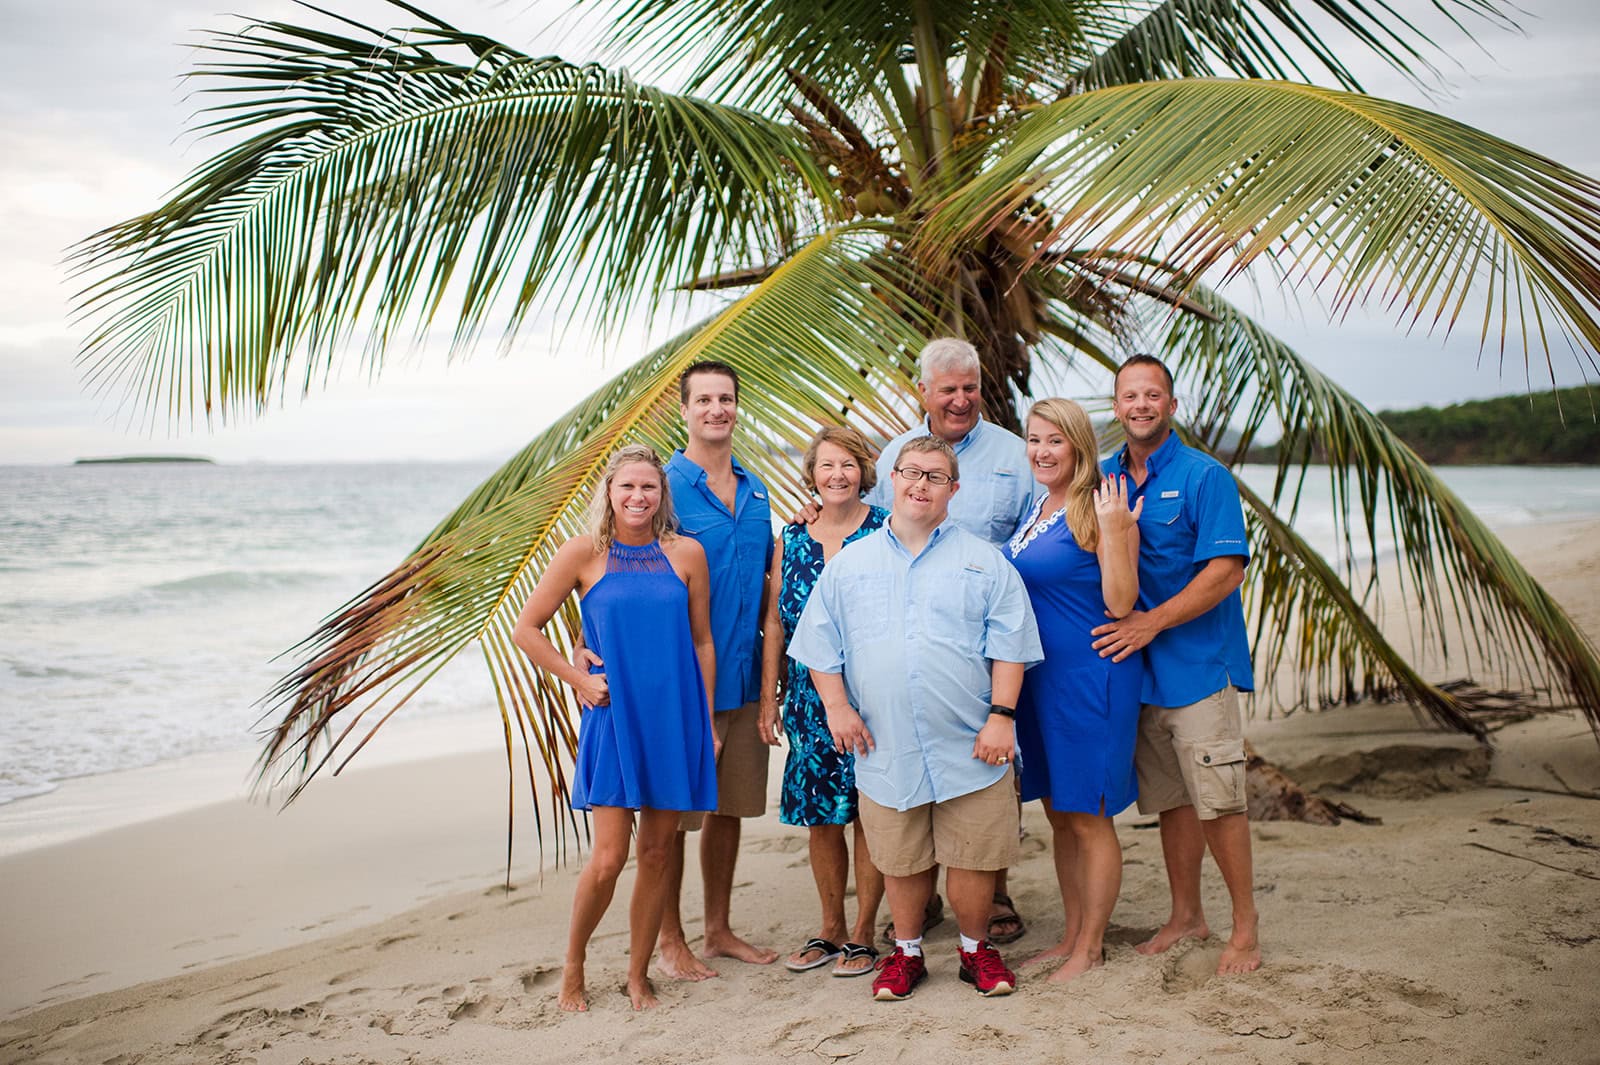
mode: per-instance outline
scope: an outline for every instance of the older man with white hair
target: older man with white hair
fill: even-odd
[[[925,420],[886,444],[877,462],[878,483],[867,501],[887,508],[891,506],[890,475],[902,446],[911,439],[928,435],[938,436],[951,446],[961,465],[963,480],[962,492],[951,501],[950,518],[960,528],[995,545],[1007,541],[1029,510],[1036,487],[1027,462],[1025,442],[1013,433],[982,418],[981,374],[978,353],[972,344],[958,338],[946,337],[931,340],[920,353],[918,388],[926,414]]]
[[[932,435],[945,441],[957,456],[962,474],[962,490],[949,501],[949,520],[957,527],[994,545],[1007,541],[1030,510],[1036,486],[1029,467],[1025,443],[1020,437],[982,417],[981,366],[976,347],[961,338],[941,337],[926,343],[919,356],[918,388],[926,414],[925,420],[886,444],[876,464],[878,483],[866,501],[889,509],[892,505],[891,474],[903,446],[912,439]],[[1007,891],[1007,870],[998,871],[988,939],[1001,944],[1013,943],[1027,931]],[[937,895],[932,895],[928,917],[930,924],[942,918],[942,906]],[[885,932],[885,939],[892,937],[892,927]]]

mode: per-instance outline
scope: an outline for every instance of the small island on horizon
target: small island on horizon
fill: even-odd
[[[73,465],[134,464],[197,464],[216,465],[215,460],[201,456],[159,455],[133,455],[125,456],[74,459]]]

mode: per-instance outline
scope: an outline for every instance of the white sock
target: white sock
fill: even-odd
[[[976,953],[981,942],[964,934],[960,934],[960,950],[966,953]]]
[[[921,957],[923,955],[922,942],[922,936],[910,940],[896,939],[896,945],[905,955]]]

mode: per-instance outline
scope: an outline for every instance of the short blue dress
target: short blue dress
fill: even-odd
[[[704,682],[690,630],[688,590],[656,541],[644,546],[610,545],[605,573],[581,598],[584,641],[603,659],[611,705],[587,710],[582,715],[571,796],[573,807],[586,810],[596,806],[691,811],[715,810],[717,800],[714,748]]]
[[[782,719],[789,746],[779,804],[780,823],[798,826],[842,825],[852,823],[858,811],[853,754],[835,752],[821,700],[811,681],[808,669],[791,659],[786,659],[787,679]],[[782,530],[780,617],[786,649],[824,565],[823,546],[811,537],[806,524],[789,524]],[[881,528],[890,513],[882,507],[871,506],[861,525],[843,541],[847,544]]]
[[[1030,529],[1046,501],[1041,497],[1008,545],[1008,555],[1027,587],[1045,654],[1044,661],[1026,672],[1016,716],[1022,801],[1047,798],[1056,810],[1115,816],[1138,798],[1133,758],[1139,716],[1144,654],[1139,652],[1116,664],[1093,649],[1091,630],[1106,621],[1098,558],[1076,544],[1061,509]]]

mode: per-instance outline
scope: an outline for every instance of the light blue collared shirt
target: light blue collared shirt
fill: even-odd
[[[1008,540],[1031,508],[1036,488],[1027,459],[1025,441],[1003,428],[980,419],[966,437],[952,447],[959,462],[960,487],[949,504],[949,519],[960,528],[994,545]],[[902,446],[910,440],[931,434],[930,424],[926,416],[923,422],[885,444],[876,464],[877,483],[866,498],[869,503],[892,509],[893,491],[890,475]]]
[[[1036,664],[1044,658],[1029,598],[1019,575],[997,548],[962,530],[949,518],[934,531],[921,553],[913,557],[887,526],[841,549],[827,564],[799,620],[787,653],[803,666],[824,673],[843,673],[847,692],[875,740],[875,750],[855,759],[857,787],[875,803],[901,810],[955,798],[995,784],[1007,770],[975,759],[971,750],[991,705],[991,660]]]
[[[732,465],[737,483],[732,513],[707,485],[706,471],[677,450],[665,466],[680,533],[695,539],[705,551],[709,570],[710,620],[716,655],[714,710],[727,711],[758,700],[760,691],[761,601],[772,550],[771,512],[767,492],[763,483],[734,459]]]
[[[1129,501],[1145,500],[1140,518],[1139,609],[1148,611],[1181,592],[1213,557],[1238,556],[1249,562],[1247,534],[1237,485],[1228,469],[1215,459],[1182,443],[1175,431],[1145,460],[1146,481],[1136,488],[1130,482]],[[1146,666],[1142,702],[1170,708],[1192,705],[1230,685],[1243,691],[1253,691],[1253,674],[1240,590],[1235,590],[1207,612],[1158,634],[1145,649]],[[1102,462],[1103,473],[1124,473],[1127,463],[1126,445]]]

